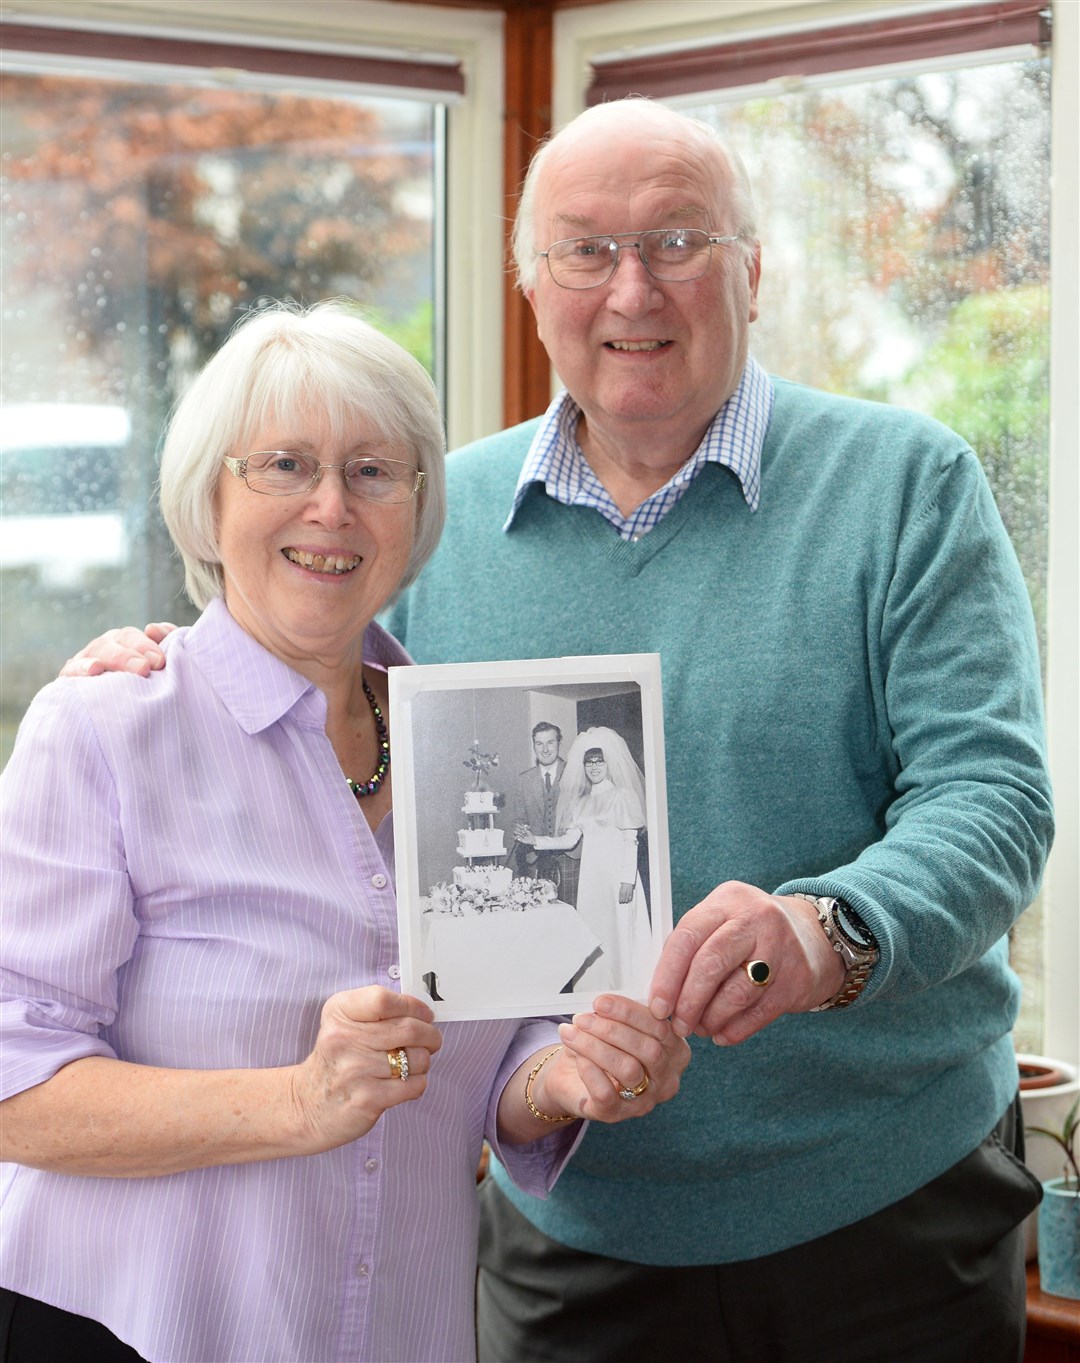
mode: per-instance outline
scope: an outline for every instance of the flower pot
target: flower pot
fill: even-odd
[[[1080,1301],[1080,1184],[1059,1177],[1043,1183],[1044,1197],[1038,1211],[1038,1257],[1041,1289],[1045,1293]]]
[[[1022,1054],[1016,1057],[1020,1068],[1020,1096],[1025,1128],[1039,1126],[1051,1129],[1060,1129],[1067,1113],[1080,1090],[1080,1080],[1075,1067],[1048,1057]],[[1025,1163],[1040,1182],[1045,1183],[1062,1175],[1064,1161],[1057,1146],[1048,1139],[1037,1136],[1026,1136]],[[1034,1260],[1037,1253],[1037,1212],[1033,1212],[1024,1224],[1026,1261]],[[1058,1076],[1062,1076],[1058,1082],[1046,1082]]]
[[[1060,1085],[1067,1082],[1070,1076],[1065,1068],[1058,1062],[1044,1061],[1040,1058],[1028,1056],[1017,1056],[1020,1079],[1020,1088],[1024,1092]]]

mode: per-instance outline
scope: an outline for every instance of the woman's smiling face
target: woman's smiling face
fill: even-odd
[[[417,500],[387,504],[366,500],[347,489],[341,468],[325,469],[317,485],[307,492],[282,497],[256,493],[223,466],[217,489],[218,545],[224,577],[226,602],[235,620],[275,655],[295,666],[310,658],[330,665],[359,648],[365,627],[394,594],[407,567],[413,547]],[[325,465],[339,465],[357,457],[376,456],[416,464],[409,450],[388,441],[359,417],[345,434],[333,435],[326,423],[315,419],[263,424],[244,448],[229,451],[239,459],[259,450],[296,450],[311,454]]]
[[[604,780],[607,775],[607,765],[601,750],[595,750],[586,754],[584,760],[584,768],[586,776],[590,783],[596,784]]]

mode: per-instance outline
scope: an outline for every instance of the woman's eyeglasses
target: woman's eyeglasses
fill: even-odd
[[[273,496],[289,496],[309,492],[316,486],[327,469],[341,468],[347,489],[356,496],[376,502],[399,503],[408,501],[423,488],[426,474],[407,462],[380,458],[357,458],[340,465],[322,463],[311,454],[292,450],[257,451],[243,458],[226,456],[222,461],[233,475],[244,480],[251,491]]]

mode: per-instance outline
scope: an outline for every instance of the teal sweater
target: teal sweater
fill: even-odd
[[[736,1048],[698,1041],[679,1097],[641,1121],[593,1127],[548,1200],[537,1201],[499,1181],[521,1210],[551,1237],[592,1252],[658,1265],[721,1262],[775,1252],[866,1216],[928,1182],[978,1145],[1017,1088],[1011,1040],[1020,987],[1007,962],[1006,931],[1035,894],[1053,831],[1034,627],[1021,574],[976,456],[961,439],[928,418],[780,382],[763,453],[761,507],[752,513],[730,471],[710,464],[665,519],[638,543],[623,542],[596,511],[559,505],[534,485],[509,532],[501,530],[536,422],[476,443],[449,459],[449,524],[439,552],[387,621],[419,663],[655,650],[662,656],[673,904],[676,918],[724,880],[843,896],[877,935],[883,955],[860,1002],[846,1011],[786,1016]]]

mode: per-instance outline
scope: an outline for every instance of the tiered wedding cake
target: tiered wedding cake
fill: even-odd
[[[512,879],[512,869],[503,864],[506,854],[503,830],[494,825],[496,809],[495,792],[488,790],[471,790],[466,792],[463,810],[467,817],[468,827],[458,830],[458,854],[466,859],[466,864],[455,866],[453,872],[454,885],[461,889],[481,891],[488,895],[501,896],[508,893]]]
[[[426,912],[463,917],[467,912],[481,914],[504,910],[519,912],[556,901],[555,884],[543,879],[514,878],[511,868],[503,864],[506,858],[503,830],[495,826],[495,815],[503,799],[491,790],[474,788],[465,792],[463,809],[468,827],[458,830],[458,854],[465,862],[453,868],[452,882],[431,886]],[[476,774],[477,785],[498,762],[498,754],[481,752],[478,740],[474,739],[464,764]]]

